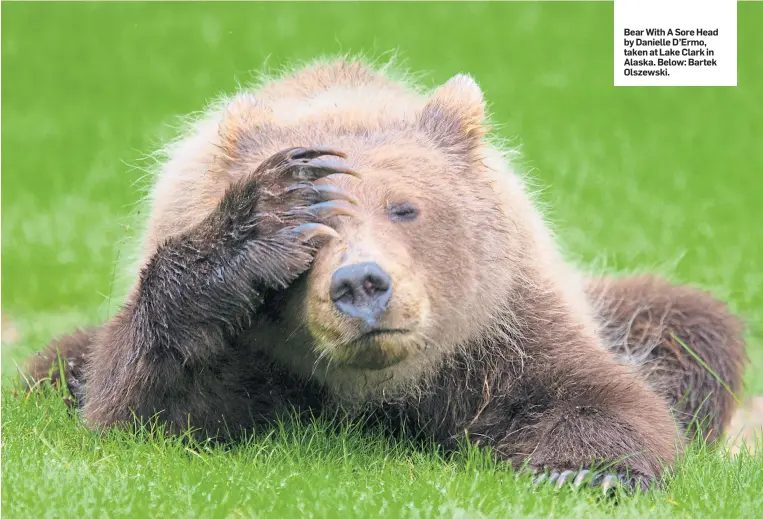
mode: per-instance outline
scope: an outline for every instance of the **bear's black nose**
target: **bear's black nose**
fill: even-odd
[[[367,326],[374,326],[378,317],[385,311],[391,295],[392,285],[390,276],[376,263],[367,262],[344,266],[334,272],[331,283],[330,296],[339,311],[351,317],[365,319]]]

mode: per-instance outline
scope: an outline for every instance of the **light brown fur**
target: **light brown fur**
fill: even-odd
[[[650,278],[590,282],[564,260],[547,225],[519,175],[512,170],[507,153],[486,138],[488,129],[482,92],[472,78],[460,74],[426,96],[360,63],[341,61],[314,64],[220,103],[194,125],[188,135],[172,146],[157,178],[138,277],[124,308],[114,319],[89,335],[84,415],[92,425],[109,425],[161,411],[174,429],[186,428],[189,419],[207,435],[219,435],[222,424],[244,429],[271,418],[286,406],[378,413],[388,427],[404,424],[447,445],[466,435],[517,464],[530,457],[532,467],[574,471],[595,460],[616,461],[615,469],[630,468],[642,482],[661,474],[661,463],[672,463],[683,440],[670,416],[668,403],[681,413],[695,413],[705,393],[693,393],[687,405],[673,398],[692,376],[702,391],[714,386],[712,377],[677,352],[666,331],[674,330],[738,391],[744,356],[739,323],[713,298]],[[291,147],[329,146],[347,155],[330,167],[358,171],[361,178],[338,174],[316,179],[309,185],[332,185],[353,197],[355,204],[318,221],[338,236],[312,248],[283,233],[303,222],[307,212],[294,213],[284,181],[293,171]],[[392,296],[378,326],[399,331],[359,342],[360,324],[338,311],[328,292],[332,277],[341,267],[373,261],[391,277]],[[711,421],[713,438],[728,422],[732,401],[717,390],[701,412]],[[407,222],[391,218],[390,207],[414,205],[418,217]],[[680,356],[675,372],[658,376],[652,366],[667,366]],[[671,326],[658,325],[643,306],[669,318]],[[650,329],[648,342],[636,334]]]
[[[584,298],[580,276],[562,260],[549,230],[521,181],[511,170],[504,151],[481,140],[487,130],[482,93],[470,77],[458,76],[426,98],[357,63],[338,62],[307,67],[291,77],[264,86],[254,95],[248,91],[230,100],[222,116],[217,110],[196,125],[206,145],[195,135],[182,142],[158,178],[143,263],[151,256],[157,243],[198,223],[214,208],[227,187],[268,156],[291,143],[329,143],[348,154],[348,166],[363,172],[363,180],[339,178],[330,181],[358,195],[366,221],[343,222],[338,225],[353,226],[353,254],[340,258],[342,244],[332,243],[320,250],[308,284],[313,290],[309,297],[308,326],[317,334],[319,351],[332,348],[329,331],[342,336],[342,325],[325,296],[328,277],[338,265],[372,256],[400,280],[395,287],[402,305],[398,314],[409,313],[419,324],[420,333],[434,339],[442,351],[409,357],[393,372],[357,373],[352,368],[336,367],[341,371],[328,373],[311,351],[299,351],[293,368],[324,378],[330,384],[360,378],[359,385],[389,391],[388,385],[418,378],[427,367],[457,345],[484,332],[498,308],[510,303],[511,284],[521,276],[559,292],[576,321],[584,325],[595,343],[593,319]],[[415,241],[389,237],[394,227],[385,221],[379,193],[388,201],[410,198],[414,192],[422,205],[432,198],[430,220],[438,224],[416,234]],[[447,323],[433,323],[430,330],[424,320],[431,315],[446,316]],[[445,265],[459,272],[458,277],[440,275]],[[496,278],[492,265],[512,265]],[[418,111],[424,131],[413,131]],[[436,142],[452,133],[454,142]],[[420,258],[415,266],[409,258],[414,252]],[[341,395],[357,398],[344,386]],[[393,306],[388,318],[393,321],[398,313]],[[399,350],[406,348],[393,342],[387,347]],[[411,336],[408,348],[415,348],[416,338]]]

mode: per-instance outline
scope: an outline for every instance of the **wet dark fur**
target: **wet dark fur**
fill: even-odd
[[[530,457],[532,466],[574,471],[592,462],[618,460],[616,469],[626,468],[648,481],[662,472],[660,462],[673,460],[677,437],[657,412],[666,400],[675,410],[683,426],[696,414],[708,438],[717,438],[729,420],[735,401],[672,337],[679,337],[736,392],[740,390],[744,357],[740,323],[716,299],[695,289],[671,285],[652,277],[592,280],[589,289],[612,352],[591,349],[579,339],[575,325],[565,320],[565,310],[554,293],[518,288],[512,299],[512,326],[495,334],[523,346],[524,356],[494,337],[486,337],[446,359],[434,374],[426,377],[410,394],[378,406],[375,413],[391,429],[404,425],[409,432],[430,436],[448,448],[466,436],[473,442],[491,445],[499,456],[518,465]],[[200,436],[229,440],[292,409],[335,412],[337,406],[327,393],[311,381],[298,379],[236,339],[272,311],[278,295],[308,267],[313,247],[285,232],[258,225],[257,208],[271,201],[262,199],[257,181],[234,183],[217,209],[200,226],[163,244],[141,274],[141,283],[118,314],[105,325],[61,338],[28,366],[34,380],[46,377],[57,348],[66,360],[67,379],[91,426],[130,422],[133,411],[140,419],[158,415],[177,433],[192,425]],[[634,369],[626,366],[643,351],[645,363]],[[656,391],[647,394],[633,371]]]

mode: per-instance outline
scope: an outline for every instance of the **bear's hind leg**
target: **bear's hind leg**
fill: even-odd
[[[712,442],[725,431],[737,404],[736,396],[742,388],[742,374],[746,362],[741,321],[729,311],[725,304],[708,293],[688,286],[675,285],[654,276],[635,276],[618,279],[610,278],[591,279],[587,292],[597,311],[604,341],[622,363],[637,365],[639,371],[653,389],[665,398],[690,438],[699,433]]]
[[[68,389],[78,406],[82,406],[85,393],[85,368],[94,337],[98,330],[98,327],[90,327],[57,337],[42,351],[31,357],[22,369],[23,378],[27,382],[29,390],[33,390],[40,383],[48,379],[52,386],[60,387],[62,375]],[[59,357],[62,362],[59,366]]]

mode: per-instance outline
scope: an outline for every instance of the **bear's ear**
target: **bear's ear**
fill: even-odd
[[[418,124],[436,143],[452,153],[469,153],[478,147],[488,130],[485,119],[485,104],[482,91],[471,76],[463,74],[458,74],[436,89],[431,96],[419,116]]]
[[[254,132],[272,120],[272,111],[250,93],[245,93],[237,96],[229,102],[224,110],[219,127],[220,145],[228,160],[234,160],[247,155],[255,144],[254,139]]]

